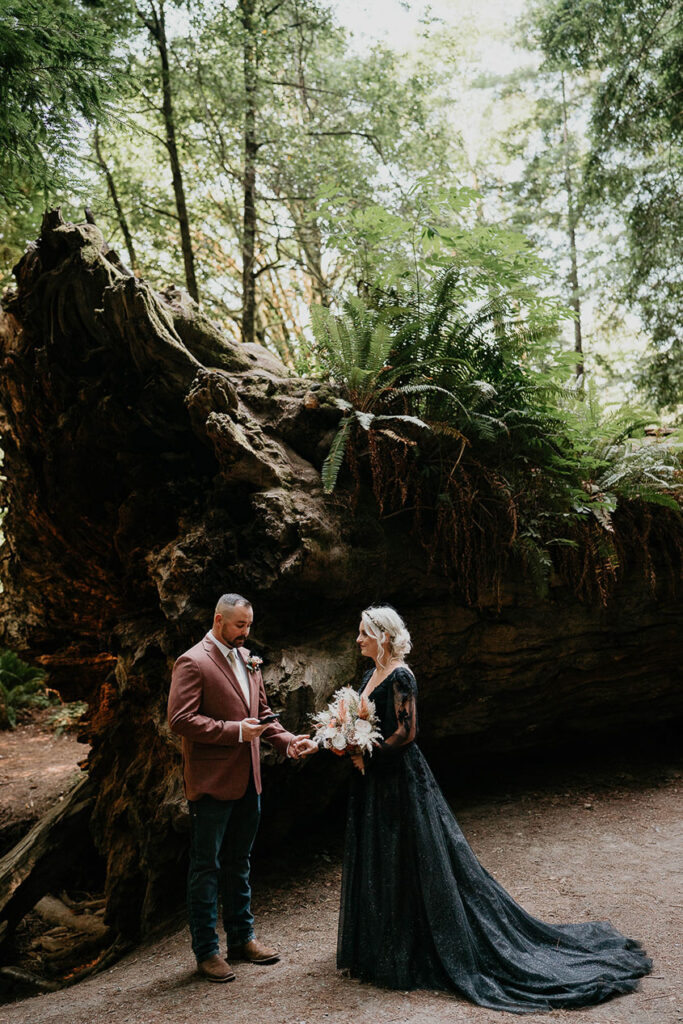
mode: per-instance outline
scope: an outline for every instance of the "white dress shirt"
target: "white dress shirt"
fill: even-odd
[[[241,687],[248,709],[250,708],[250,689],[249,680],[246,667],[237,652],[236,648],[230,648],[217,639],[213,632],[209,631],[206,636],[211,640],[226,659],[228,663],[233,670]],[[242,725],[240,721],[239,737],[239,741],[242,742]]]
[[[208,631],[206,637],[212,641],[218,649],[224,656],[235,673],[245,698],[248,708],[250,708],[250,687],[248,673],[244,664],[236,649],[228,647],[216,638],[212,631]],[[243,742],[242,735],[242,724],[240,721],[239,726],[239,742]],[[290,756],[291,741],[287,748],[286,756]]]

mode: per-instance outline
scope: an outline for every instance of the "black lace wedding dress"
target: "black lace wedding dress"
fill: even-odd
[[[366,759],[365,776],[354,770],[348,812],[336,964],[353,976],[392,989],[424,988],[454,991],[483,1006],[520,1013],[590,1005],[636,989],[639,978],[650,971],[651,963],[638,943],[621,935],[608,921],[553,925],[542,922],[525,912],[480,864],[464,837],[417,744],[416,683],[409,669],[399,666],[372,693],[385,742]]]

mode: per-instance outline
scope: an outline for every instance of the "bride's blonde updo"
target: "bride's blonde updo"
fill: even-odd
[[[378,663],[383,667],[382,646],[385,641],[389,640],[389,654],[391,659],[401,659],[410,652],[412,646],[410,635],[402,618],[391,606],[373,606],[362,611],[361,620],[368,635],[378,642]]]

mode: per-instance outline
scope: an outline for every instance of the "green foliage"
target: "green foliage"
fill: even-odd
[[[531,582],[543,593],[554,571],[561,571],[585,594],[593,588],[604,602],[629,552],[624,530],[633,556],[634,535],[649,505],[663,505],[672,515],[670,538],[675,551],[683,552],[681,440],[660,440],[643,435],[652,414],[628,408],[605,415],[590,388],[583,399],[561,387],[537,365],[546,345],[542,330],[521,322],[513,304],[500,296],[476,309],[462,300],[456,267],[441,273],[418,294],[403,297],[403,304],[369,308],[357,299],[347,304],[341,317],[319,308],[313,315],[318,358],[324,372],[343,388],[341,424],[323,467],[323,483],[328,493],[336,487],[345,458],[355,479],[357,497],[366,464],[381,514],[394,515],[413,508],[414,529],[435,560],[456,574],[470,600],[500,581],[509,559],[520,559]],[[628,508],[630,518],[620,525]]]
[[[505,294],[505,278],[501,275],[497,282],[498,295],[475,308],[461,293],[459,268],[454,267],[438,275],[420,297],[415,297],[396,312],[395,350],[390,358],[397,371],[398,395],[409,395],[414,410],[431,423],[443,423],[466,435],[470,444],[479,447],[495,463],[523,457],[533,449],[532,461],[553,460],[554,449],[545,442],[561,425],[552,415],[550,397],[557,387],[522,360],[543,351],[549,337],[544,315],[538,318],[538,308],[529,311],[529,320],[523,321],[515,295]]]
[[[419,304],[423,289],[430,288],[434,275],[449,269],[451,293],[463,304],[501,296],[510,304],[516,304],[528,323],[536,327],[554,325],[562,312],[569,316],[555,297],[542,295],[539,285],[549,278],[549,269],[539,257],[526,237],[519,232],[483,220],[480,208],[482,197],[476,190],[463,186],[444,187],[431,176],[422,176],[391,205],[348,198],[347,207],[337,185],[333,191],[320,190],[317,216],[325,226],[331,242],[353,265],[354,277],[369,305],[394,303],[400,305],[403,299]]]
[[[534,36],[550,67],[570,67],[593,76],[595,83],[590,114],[591,148],[584,175],[584,192],[596,208],[610,208],[625,226],[626,249],[622,263],[621,290],[624,300],[638,309],[652,342],[651,357],[640,374],[640,384],[659,406],[675,410],[683,401],[683,286],[680,270],[683,260],[683,120],[680,113],[683,88],[683,7],[667,0],[541,0],[533,6]]]
[[[58,181],[64,182],[75,165],[72,156],[75,140],[83,123],[103,118],[117,63],[111,55],[112,40],[96,10],[75,0],[6,0],[0,13],[0,202],[6,206],[27,206],[38,190],[52,191]]]
[[[429,85],[438,78],[437,69],[412,68],[384,46],[361,55],[350,51],[348,34],[335,19],[328,4],[314,0],[287,0],[278,4],[254,0],[251,39],[247,41],[239,5],[193,3],[191,19],[168,17],[170,75],[176,116],[176,138],[184,176],[200,294],[206,310],[236,334],[241,322],[243,217],[245,179],[244,134],[248,110],[253,110],[256,145],[256,335],[290,366],[306,366],[308,308],[313,302],[327,305],[346,294],[352,268],[336,246],[316,208],[319,191],[345,185],[345,196],[330,209],[341,218],[349,205],[381,195],[387,188],[382,182],[416,174],[429,144],[430,164],[443,182],[450,176],[449,128],[440,111],[435,111]],[[101,143],[145,276],[158,286],[183,277],[161,104],[158,56],[140,25],[127,39],[128,78],[135,100],[125,93]],[[92,154],[93,210],[115,246],[122,248],[123,234],[119,216]],[[244,44],[250,43],[257,70],[254,90],[247,95],[244,73]]]
[[[54,730],[56,736],[59,736],[66,732],[72,732],[78,729],[84,716],[88,709],[88,704],[81,701],[65,702],[57,708],[47,717],[46,724],[48,728]]]
[[[417,417],[399,413],[376,415],[373,409],[381,409],[390,403],[395,393],[401,393],[406,389],[394,388],[394,382],[406,372],[406,366],[390,367],[388,360],[395,344],[387,325],[385,315],[367,309],[360,299],[350,299],[345,305],[345,316],[339,317],[322,307],[312,307],[312,323],[321,365],[326,369],[331,379],[342,385],[350,400],[339,399],[337,404],[344,410],[344,416],[322,468],[323,485],[328,494],[335,488],[353,425],[365,431],[376,430],[398,437],[395,431],[406,425],[428,431],[429,426]]]
[[[650,411],[625,406],[604,415],[595,394],[589,394],[584,401],[564,408],[568,436],[571,440],[583,491],[575,493],[575,511],[593,514],[608,529],[612,529],[612,515],[620,500],[628,501],[635,500],[664,506],[678,512],[683,491],[682,463],[683,443],[679,435],[647,436],[643,429],[655,419]]]
[[[353,402],[362,411],[368,411],[391,383],[391,374],[387,377],[387,361],[394,343],[387,325],[385,316],[375,311],[368,310],[360,299],[351,298],[344,304],[345,317],[337,317],[324,307],[314,306],[311,311],[313,332],[319,347],[320,361],[332,380],[342,384]]]
[[[375,204],[359,211],[353,222],[357,233],[347,232],[345,244],[359,246],[358,274],[365,275],[365,300],[348,300],[341,317],[314,306],[312,319],[321,369],[342,386],[349,404],[325,466],[325,488],[333,488],[354,428],[394,433],[406,445],[415,443],[414,435],[426,430],[462,441],[495,464],[528,458],[534,463],[556,460],[556,449],[547,441],[558,424],[548,412],[547,395],[555,386],[521,364],[520,358],[543,353],[554,337],[556,320],[565,310],[555,299],[539,299],[535,285],[547,272],[521,235],[484,224],[474,208],[479,196],[470,189],[437,190],[434,199],[427,194],[431,182],[422,179],[411,193],[421,219],[403,218]]]
[[[654,346],[637,384],[656,405],[676,408],[683,392],[683,298],[681,293],[680,90],[681,15],[667,0],[577,0],[534,0],[526,37],[545,54],[543,66],[518,73],[516,84],[488,73],[496,94],[487,131],[455,131],[474,93],[470,58],[486,15],[460,18],[456,29],[434,22],[408,58],[381,45],[359,52],[325,0],[252,0],[251,39],[245,38],[244,4],[165,0],[170,81],[200,295],[205,308],[236,336],[241,325],[245,126],[248,108],[253,108],[256,154],[256,336],[298,370],[316,369],[305,324],[311,304],[341,310],[348,295],[359,294],[370,309],[421,303],[434,276],[451,267],[459,300],[481,311],[504,296],[509,315],[544,334],[544,364],[558,364],[557,302],[547,293],[559,291],[567,305],[586,299],[603,334],[615,328],[614,304],[638,309]],[[139,268],[156,287],[183,280],[183,265],[164,123],[159,56],[149,26],[160,9],[156,1],[7,0],[0,17],[1,179],[0,282],[39,228],[46,188],[64,204],[67,217],[79,217],[86,201],[125,260],[124,237],[132,235]],[[503,198],[512,158],[526,165],[514,184],[515,213],[508,219]],[[249,42],[257,68],[254,93],[247,96],[243,57]],[[544,265],[522,232],[501,227],[506,221],[543,244],[551,266]],[[570,249],[578,261],[580,289],[565,281]],[[101,159],[88,142],[91,125],[99,123]],[[503,149],[506,157],[495,168],[485,155]],[[503,120],[515,126],[502,142],[497,126]],[[606,355],[619,362],[619,337]]]
[[[46,708],[58,698],[52,691],[48,691],[45,684],[46,674],[43,669],[28,664],[21,659],[13,651],[5,650],[0,652],[0,728],[15,728],[17,721],[17,711],[27,708]]]

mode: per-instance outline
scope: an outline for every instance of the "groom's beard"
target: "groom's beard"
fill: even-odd
[[[220,632],[220,639],[226,646],[232,649],[237,648],[243,645],[247,638],[247,635],[241,634],[232,638],[226,638],[222,629]]]

